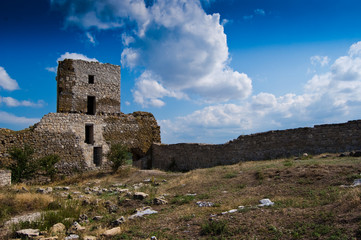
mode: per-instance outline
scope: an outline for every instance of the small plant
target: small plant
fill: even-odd
[[[259,172],[258,170],[255,174],[256,179],[260,181],[264,180],[264,176],[263,172],[259,170]]]
[[[293,162],[292,161],[288,159],[289,160],[284,161],[283,164],[285,167],[289,167],[293,166]]]
[[[16,183],[17,182],[21,182],[22,179],[28,179],[32,177],[34,175],[37,165],[33,159],[34,150],[26,144],[22,149],[20,148],[15,148],[11,149],[9,153],[13,161],[9,168],[12,172],[12,181]]]
[[[118,143],[118,144],[112,144],[109,152],[107,156],[108,158],[112,163],[112,168],[113,172],[115,172],[122,166],[126,164],[127,159],[129,159],[129,153],[127,147],[124,146],[124,145]]]
[[[172,204],[183,205],[183,204],[187,204],[194,200],[195,198],[195,196],[191,195],[178,195],[174,197],[171,201]]]
[[[49,155],[39,159],[39,164],[42,169],[45,173],[46,176],[50,177],[51,181],[53,181],[57,172],[55,165],[58,161],[59,163],[60,158],[58,155],[52,154],[54,155]]]
[[[228,173],[223,176],[223,178],[229,179],[237,177],[237,173],[233,173],[235,172],[231,173]]]
[[[228,227],[226,222],[224,221],[208,221],[201,225],[201,235],[211,235],[213,236],[218,235],[223,235],[228,233]]]

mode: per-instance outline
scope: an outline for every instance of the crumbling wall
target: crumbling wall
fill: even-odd
[[[66,59],[59,62],[57,76],[57,89],[58,95],[57,108],[57,112],[82,113],[87,113],[88,100],[88,96],[95,96],[96,114],[111,113],[120,113],[120,66],[109,64],[104,64],[96,62],[90,62],[79,60]],[[91,78],[92,83],[91,84],[89,78]]]
[[[57,165],[58,170],[65,174],[72,174],[76,172],[95,168],[96,166],[93,160],[93,148],[98,146],[103,148],[102,163],[106,165],[107,162],[106,155],[111,144],[117,142],[122,143],[141,157],[145,156],[153,142],[160,142],[160,131],[156,121],[152,114],[148,113],[137,112],[132,114],[92,115],[68,113],[50,113],[44,116],[39,123],[35,124],[31,129],[27,129],[20,131],[14,131],[6,129],[0,129],[0,161],[1,165],[7,165],[10,161],[9,151],[15,147],[22,148],[25,144],[33,148],[35,151],[34,157],[38,158],[52,154],[56,154],[60,156],[61,160]],[[84,127],[88,124],[94,125],[94,132],[93,143],[90,144],[85,142],[86,136]]]
[[[4,186],[8,186],[11,185],[11,171],[7,170],[1,170],[0,168],[0,187]]]
[[[227,143],[218,145],[200,144],[153,144],[152,149],[152,167],[167,170],[173,170],[184,171],[221,165],[233,164],[242,161],[264,160],[271,159],[294,156],[298,156],[305,152],[310,154],[333,153],[356,150],[361,149],[361,120],[339,124],[316,125],[312,128],[302,128],[279,131],[272,131],[249,135],[243,135],[234,140]]]

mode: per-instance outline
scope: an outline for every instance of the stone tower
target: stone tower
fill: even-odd
[[[57,113],[85,113],[90,115],[109,114],[120,113],[120,66],[95,62],[91,62],[80,60],[65,59],[65,60],[59,62],[56,80],[57,80]]]

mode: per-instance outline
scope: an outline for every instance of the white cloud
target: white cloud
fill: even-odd
[[[29,101],[25,100],[21,101],[19,101],[11,97],[1,97],[0,95],[0,103],[4,103],[9,107],[17,107],[21,106],[30,107],[35,107],[39,108],[44,106],[45,102],[42,100],[40,100],[36,103]]]
[[[136,90],[133,90],[134,101],[144,107],[152,106],[155,107],[161,107],[165,105],[164,101],[160,100],[161,98],[166,97],[173,97],[178,99],[187,98],[187,96],[180,92],[174,91],[169,90],[163,87],[159,81],[159,77],[150,72],[146,71],[136,80]]]
[[[314,75],[305,85],[304,92],[299,95],[289,93],[278,97],[270,93],[260,93],[252,97],[237,104],[220,104],[203,108],[185,116],[172,119],[163,120],[159,121],[162,131],[162,141],[171,143],[187,141],[202,142],[213,142],[218,143],[227,141],[237,137],[238,135],[275,129],[282,129],[309,126],[316,124],[341,122],[353,119],[359,119],[361,110],[361,56],[354,54],[356,44],[352,45],[348,56],[344,56],[337,58],[330,67],[328,72]]]
[[[57,67],[46,67],[46,70],[50,72],[57,73]]]
[[[12,79],[8,74],[4,68],[0,66],[0,87],[1,87],[6,90],[12,91],[13,90],[19,89],[19,86],[16,80]]]
[[[348,53],[349,53],[350,57],[360,56],[361,52],[361,41],[360,41],[356,43],[351,46]]]
[[[40,121],[40,119],[36,118],[32,118],[20,117],[6,112],[0,111],[0,123],[17,125],[22,126],[29,126],[34,124],[35,123]]]
[[[94,46],[96,42],[95,43],[95,39],[93,35],[91,35],[88,31],[86,34],[87,39],[88,37],[89,42],[93,44]]]
[[[255,16],[251,15],[246,15],[242,17],[244,18],[243,19],[247,21],[248,20],[254,19],[252,18]]]
[[[65,59],[76,59],[88,61],[93,62],[98,62],[98,60],[94,58],[89,58],[86,56],[82,54],[76,53],[71,53],[67,52],[63,54],[56,60],[59,61],[63,61]]]
[[[328,56],[324,56],[314,55],[316,56],[312,56],[310,59],[312,65],[316,65],[318,64],[322,66],[323,67],[329,64],[330,58],[329,60]]]
[[[124,48],[121,54],[122,65],[131,68],[139,67],[159,78],[157,82],[169,92],[181,92],[185,95],[203,98],[206,101],[226,101],[230,99],[242,99],[250,95],[253,84],[246,74],[237,72],[230,68],[228,64],[230,60],[229,56],[226,36],[218,14],[207,14],[202,8],[200,1],[188,0],[155,1],[151,4],[146,6],[143,0],[123,1],[105,0],[101,2],[94,2],[83,4],[79,2],[70,4],[70,0],[53,0],[53,5],[68,13],[67,23],[77,25],[85,29],[93,27],[100,29],[114,28],[125,26],[122,36]],[[154,105],[160,106],[165,104],[163,97],[173,97],[165,94],[152,101]],[[142,92],[139,80],[135,87],[134,92]],[[131,26],[132,30],[127,31]],[[221,87],[221,91],[217,90]]]
[[[266,14],[265,10],[261,9],[255,9],[254,12],[257,16],[258,15],[264,16]]]

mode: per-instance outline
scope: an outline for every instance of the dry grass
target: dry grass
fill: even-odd
[[[97,207],[88,206],[80,208],[80,212],[92,217],[99,214],[104,216],[103,221],[86,223],[87,233],[98,236],[106,229],[110,228],[110,222],[123,215],[128,217],[137,208],[149,205],[159,213],[140,219],[129,221],[122,225],[122,233],[118,239],[145,239],[155,235],[159,239],[323,239],[351,239],[361,235],[361,188],[344,188],[339,185],[351,185],[354,178],[358,178],[361,171],[361,158],[338,158],[330,154],[326,158],[321,155],[301,160],[287,159],[253,162],[244,162],[234,165],[195,170],[185,173],[172,173],[155,170],[146,171],[129,168],[123,169],[116,174],[96,173],[85,174],[54,184],[59,185],[71,184],[72,190],[83,191],[85,186],[96,186],[108,188],[115,183],[123,183],[132,191],[134,184],[143,183],[142,187],[136,190],[150,194],[150,199],[121,202],[116,213],[109,213],[104,206],[105,200],[117,204],[119,199],[124,200],[130,196],[103,193],[101,196],[89,195],[90,200],[101,199]],[[52,199],[45,196],[31,193],[27,194],[14,193],[21,186],[15,186],[12,191],[14,208],[35,209],[43,209]],[[273,207],[257,208],[258,203],[261,198],[269,198],[276,203]],[[154,205],[151,199],[164,194],[169,203],[165,205]],[[245,209],[232,214],[220,214],[241,205],[246,206]],[[196,201],[205,201],[214,203],[214,207],[197,207]],[[9,197],[8,193],[0,192],[0,202]],[[27,201],[39,203],[27,206]],[[152,179],[151,183],[145,183],[144,179]],[[197,194],[190,197],[186,194]],[[211,214],[213,222],[209,221]]]

